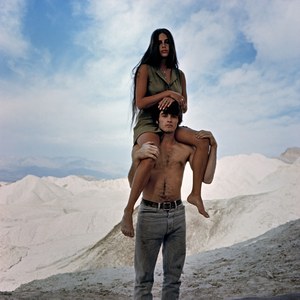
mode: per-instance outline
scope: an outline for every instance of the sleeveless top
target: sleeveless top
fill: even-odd
[[[166,80],[162,72],[157,68],[147,65],[148,69],[148,80],[146,96],[151,96],[166,90],[171,90],[182,94],[181,75],[182,71],[178,69],[171,69],[171,78],[169,84]],[[156,105],[155,103],[152,107],[146,108],[139,111],[137,118],[136,124],[133,130],[134,134],[133,138],[134,144],[137,142],[137,138],[142,134],[146,132],[150,132],[160,134],[161,131],[152,119],[152,115],[154,108]]]

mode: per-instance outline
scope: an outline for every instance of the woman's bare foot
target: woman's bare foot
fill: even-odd
[[[204,216],[205,218],[209,218],[209,214],[205,211],[204,205],[202,200],[201,197],[196,195],[190,194],[187,199],[187,201],[191,204],[196,206],[198,210],[198,212]]]
[[[121,223],[121,230],[124,235],[130,237],[134,237],[134,232],[133,223],[132,212],[130,212],[124,211],[124,214]]]

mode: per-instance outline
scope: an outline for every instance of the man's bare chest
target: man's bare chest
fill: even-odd
[[[155,168],[161,170],[165,169],[169,171],[170,169],[174,169],[183,168],[185,165],[187,158],[186,156],[175,148],[165,150],[161,150],[160,154],[157,160],[156,159],[156,164]]]

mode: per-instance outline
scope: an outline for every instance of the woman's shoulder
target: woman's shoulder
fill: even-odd
[[[184,72],[180,69],[179,68],[177,69],[180,75],[180,76],[184,76]]]
[[[147,75],[148,75],[148,65],[146,64],[141,64],[138,68],[137,72],[140,73]]]
[[[141,68],[143,65],[144,72],[151,77],[155,76],[158,70],[157,67],[147,64],[143,64],[142,66],[141,64]]]
[[[147,68],[148,65],[146,64],[142,64],[140,65],[139,65],[137,69],[140,70],[148,69]]]
[[[180,78],[182,85],[185,81],[185,76],[184,72],[180,69],[178,69],[179,78]]]
[[[154,69],[156,69],[152,66],[147,64],[141,64],[139,68],[141,71],[149,72],[150,71]]]
[[[148,71],[153,71],[157,70],[157,68],[153,66],[148,64],[144,64],[145,68],[147,68]]]

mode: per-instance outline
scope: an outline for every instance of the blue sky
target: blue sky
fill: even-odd
[[[189,109],[184,118],[184,124],[193,128],[211,130],[217,138],[219,146],[219,157],[240,154],[259,153],[269,156],[277,156],[288,147],[300,146],[300,40],[297,35],[300,24],[300,0],[203,1],[195,0],[182,1],[134,0],[0,0],[0,154],[1,158],[37,156],[52,157],[67,157],[74,156],[103,162],[108,170],[125,175],[130,163],[130,151],[132,143],[132,133],[130,128],[131,70],[137,64],[148,45],[151,33],[157,28],[166,27],[173,33],[180,65],[187,79]]]

